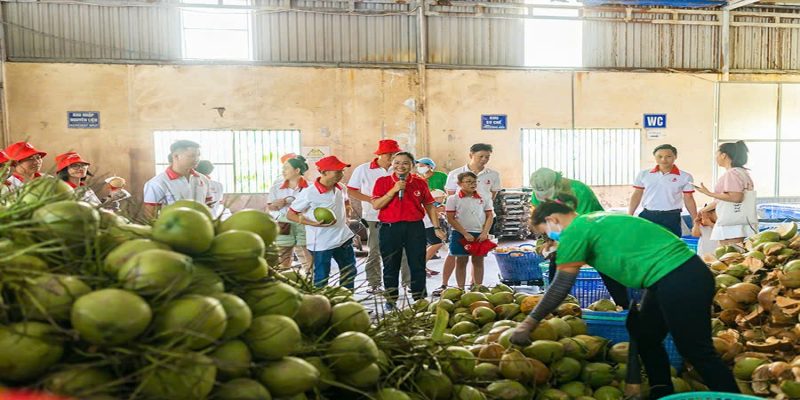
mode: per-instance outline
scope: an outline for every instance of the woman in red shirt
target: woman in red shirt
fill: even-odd
[[[380,222],[380,247],[384,270],[383,274],[387,312],[395,308],[398,292],[398,284],[402,255],[405,250],[411,277],[410,287],[414,301],[426,297],[426,274],[425,269],[426,235],[423,219],[426,213],[431,220],[437,236],[444,240],[445,235],[439,223],[428,186],[427,181],[411,173],[415,163],[413,155],[407,152],[401,152],[394,155],[392,162],[393,174],[379,178],[374,185],[372,205],[379,213],[378,218]]]

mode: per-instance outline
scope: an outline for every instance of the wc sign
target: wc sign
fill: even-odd
[[[667,114],[644,114],[644,129],[667,129]]]

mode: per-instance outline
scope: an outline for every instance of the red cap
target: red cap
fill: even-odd
[[[390,153],[397,153],[402,151],[397,142],[397,141],[389,139],[379,141],[378,151],[377,149],[374,154],[378,155]]]
[[[45,157],[47,153],[45,152],[39,151],[33,147],[30,143],[26,142],[18,142],[10,145],[4,150],[10,160],[17,161],[21,161],[34,155],[38,154],[42,157]]]
[[[82,158],[78,153],[74,152],[68,152],[56,156],[55,158],[57,165],[56,170],[60,171],[68,167],[73,164],[79,163],[88,164],[92,164]]]
[[[287,160],[297,157],[298,156],[294,153],[290,153],[283,155],[280,159],[280,163],[282,164],[286,163]]]
[[[335,156],[329,156],[323,158],[316,162],[317,168],[321,171],[340,171],[347,167],[352,166],[341,161]]]
[[[2,150],[0,150],[0,165],[9,161],[9,159],[6,153]]]

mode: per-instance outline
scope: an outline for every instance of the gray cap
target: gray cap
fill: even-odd
[[[540,201],[551,199],[556,195],[556,185],[562,174],[548,168],[540,168],[530,175],[530,185],[536,198]]]

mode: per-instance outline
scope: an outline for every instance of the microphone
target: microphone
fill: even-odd
[[[405,191],[404,189],[399,191],[398,196],[399,200],[403,201],[402,200],[404,196],[404,191]],[[405,181],[406,179],[406,174],[402,174],[398,176],[398,177],[400,181]]]

